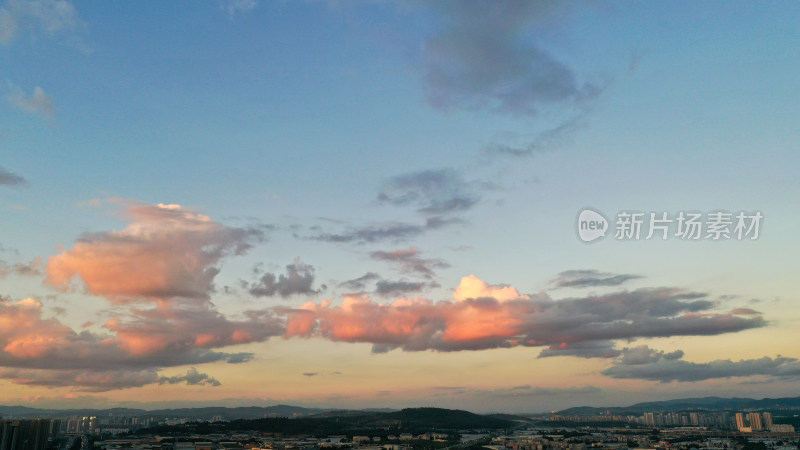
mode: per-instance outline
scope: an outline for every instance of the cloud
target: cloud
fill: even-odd
[[[11,274],[26,276],[39,276],[44,275],[43,265],[41,258],[36,258],[28,263],[17,263],[9,265],[3,261],[0,261],[0,278],[3,278]]]
[[[50,258],[46,267],[47,283],[66,290],[73,278],[79,277],[91,294],[103,296],[126,307],[116,309],[97,334],[86,329],[78,333],[55,318],[44,319],[42,302],[34,299],[27,299],[14,303],[0,297],[0,367],[8,369],[5,377],[16,383],[71,386],[86,391],[96,381],[97,390],[131,387],[159,381],[155,374],[164,367],[202,364],[212,362],[244,363],[254,358],[251,353],[227,353],[216,349],[237,345],[263,341],[285,333],[285,319],[270,310],[246,311],[237,319],[227,317],[216,310],[210,299],[219,265],[226,256],[245,253],[253,243],[263,239],[263,230],[256,228],[241,229],[228,227],[178,205],[152,205],[136,202],[120,202],[130,223],[123,230],[85,234],[70,250]],[[35,274],[41,267],[35,262],[28,265],[3,266],[7,272]],[[201,376],[190,371],[184,379],[192,384]],[[176,377],[166,377],[161,383],[171,383]]]
[[[399,206],[411,205],[417,208],[417,212],[429,216],[442,215],[465,211],[471,208],[479,201],[480,197],[474,188],[474,184],[469,184],[463,180],[460,174],[452,169],[441,169],[437,170],[423,170],[393,177],[386,181],[377,198],[379,202]]]
[[[420,275],[427,279],[431,279],[435,277],[434,269],[445,268],[451,267],[446,262],[436,259],[425,259],[420,256],[420,251],[413,247],[405,249],[400,249],[392,251],[374,251],[370,253],[370,257],[375,260],[389,262],[398,266],[404,273]]]
[[[294,264],[290,264],[286,266],[286,274],[281,274],[277,276],[272,273],[266,273],[262,275],[258,281],[249,285],[248,292],[252,295],[258,297],[279,295],[285,298],[293,295],[302,294],[317,294],[319,291],[312,288],[314,280],[314,267],[296,260]]]
[[[75,32],[83,25],[74,7],[70,2],[61,0],[8,0],[0,9],[0,44],[9,45],[22,33],[38,34],[43,33],[49,36],[53,36]]]
[[[682,350],[678,350],[668,353],[651,349],[645,345],[632,348],[626,348],[621,353],[620,363],[626,365],[637,365],[653,363],[662,359],[671,361],[682,358],[684,354]]]
[[[679,350],[667,353],[644,346],[623,349],[621,358],[612,366],[604,370],[602,374],[613,378],[628,379],[640,379],[665,383],[673,381],[684,382],[690,382],[723,378],[756,376],[760,375],[781,378],[789,378],[796,379],[800,377],[800,361],[795,358],[779,356],[773,359],[768,357],[736,361],[719,359],[704,363],[696,363],[683,360],[683,352]]]
[[[420,292],[427,287],[429,287],[429,284],[425,282],[415,282],[402,280],[396,281],[382,280],[377,282],[375,292],[379,295],[390,295],[394,296],[407,294],[410,293]]]
[[[47,117],[52,118],[55,113],[55,107],[51,96],[45,93],[41,87],[35,86],[33,93],[27,97],[20,87],[14,85],[9,83],[9,93],[7,97],[8,102],[14,107],[29,113],[34,113],[43,115]]]
[[[284,329],[283,322],[267,311],[251,311],[246,314],[247,320],[232,320],[203,304],[198,305],[187,303],[179,305],[171,304],[147,310],[137,310],[134,318],[126,320],[115,318],[108,320],[102,327],[114,333],[116,337],[110,341],[140,362],[156,366],[169,366],[218,361],[227,361],[231,363],[242,363],[253,357],[248,353],[231,354],[211,351],[211,349],[262,341],[282,333]]]
[[[732,314],[743,315],[759,315],[762,314],[758,311],[754,310],[750,308],[736,308],[731,311]]]
[[[514,287],[491,285],[473,276],[464,277],[454,293],[454,301],[433,302],[424,298],[402,298],[387,304],[374,302],[367,295],[347,295],[340,306],[332,306],[330,299],[320,303],[308,302],[300,308],[285,311],[288,317],[286,336],[320,337],[334,341],[373,343],[373,352],[383,352],[398,348],[409,351],[431,350],[444,351],[475,350],[521,346],[568,346],[580,342],[690,335],[715,335],[764,326],[761,316],[743,317],[729,313],[697,312],[710,310],[712,303],[701,299],[704,295],[670,288],[654,288],[623,291],[605,295],[554,300],[543,294],[532,296],[520,294]]]
[[[319,375],[317,372],[306,372],[301,375],[308,377],[311,377]]]
[[[207,374],[198,372],[195,367],[191,367],[184,376],[175,376],[169,377],[163,376],[158,379],[158,384],[174,384],[185,383],[188,385],[200,385],[221,386],[220,382]]]
[[[208,303],[185,302],[173,301],[159,304],[156,308],[130,311],[127,319],[111,318],[101,327],[112,334],[96,334],[88,331],[76,332],[54,318],[43,319],[43,303],[31,298],[14,303],[0,299],[0,366],[11,370],[1,376],[17,383],[28,384],[70,386],[86,390],[95,382],[100,390],[138,386],[159,381],[155,374],[160,368],[216,362],[240,363],[252,360],[252,354],[219,352],[213,349],[240,344],[262,341],[284,333],[284,323],[268,311],[248,312],[245,320],[232,320],[210,308]]]
[[[554,345],[542,350],[538,356],[540,358],[559,356],[568,356],[586,358],[612,358],[620,355],[621,351],[615,348],[614,342],[605,340],[597,341],[576,342],[568,344],[564,342],[558,345]]]
[[[510,143],[495,142],[485,147],[483,151],[488,154],[492,155],[514,157],[518,158],[523,157],[529,157],[541,152],[559,147],[568,142],[570,136],[580,129],[586,127],[587,123],[586,119],[587,111],[581,111],[581,112],[565,120],[550,128],[534,133],[532,137],[529,136],[518,138],[525,143]]]
[[[337,243],[370,243],[386,241],[399,242],[418,236],[428,231],[437,230],[447,226],[464,222],[457,218],[444,218],[437,216],[427,218],[423,224],[416,224],[400,222],[391,222],[364,226],[350,227],[340,233],[320,232],[314,235],[305,237],[303,239]]]
[[[258,2],[255,0],[227,0],[223,2],[223,8],[227,11],[229,15],[233,18],[236,13],[245,13],[250,11],[254,9],[258,6]]]
[[[564,8],[565,2],[521,2],[512,0],[467,2],[453,0],[430,2],[431,8],[440,13],[444,23],[444,29],[425,43],[421,58],[421,65],[426,98],[431,105],[441,110],[470,109],[486,110],[513,115],[535,115],[544,107],[555,105],[570,106],[583,103],[597,96],[603,90],[595,84],[580,81],[574,70],[543,47],[539,41],[529,36]]]
[[[570,395],[576,395],[580,396],[597,394],[603,392],[600,388],[591,385],[574,387],[556,388],[542,387],[527,385],[522,385],[509,388],[504,388],[492,390],[485,390],[477,391],[476,394],[480,396],[487,396],[505,398],[534,397],[546,397]]]
[[[617,286],[631,280],[642,278],[641,276],[628,274],[615,274],[593,270],[568,270],[560,273],[551,283],[558,287],[569,287],[578,288],[604,286]]]
[[[21,176],[15,173],[11,172],[7,170],[0,166],[0,186],[9,186],[13,187],[26,185],[27,181]]]
[[[159,379],[157,373],[151,370],[124,371],[120,370],[108,371],[64,370],[25,370],[13,369],[11,370],[0,371],[0,379],[5,379],[14,383],[27,386],[60,387],[70,387],[79,391],[90,392],[101,392],[142,386],[156,383]]]
[[[90,294],[106,297],[117,304],[140,300],[153,300],[177,297],[207,299],[214,289],[213,280],[219,271],[218,263],[228,255],[245,253],[253,243],[263,240],[264,232],[257,228],[233,228],[218,223],[205,216],[178,205],[153,205],[137,202],[125,201],[125,214],[131,223],[121,231],[86,233],[71,249],[50,258],[46,267],[48,276],[45,282],[62,290],[68,289],[71,280],[76,277],[81,278]]]
[[[381,279],[380,275],[376,273],[372,272],[367,272],[366,274],[358,278],[350,280],[345,281],[339,284],[339,287],[342,287],[353,290],[362,290],[366,289],[367,283]]]
[[[461,282],[454,292],[454,297],[456,300],[463,301],[471,299],[490,298],[500,302],[504,302],[510,300],[521,299],[530,300],[530,296],[520,294],[513,286],[506,286],[490,285],[482,280],[473,275],[462,278]]]
[[[151,384],[172,384],[185,383],[189,385],[204,385],[219,386],[220,382],[204,373],[200,373],[194,368],[190,368],[185,376],[159,377],[155,370],[112,370],[98,371],[76,370],[47,370],[13,369],[0,371],[0,377],[19,385],[50,387],[66,387],[85,392],[101,392],[145,386]]]

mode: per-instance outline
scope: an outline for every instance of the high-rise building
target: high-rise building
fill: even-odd
[[[748,417],[750,428],[754,431],[758,431],[763,430],[763,428],[761,420],[761,415],[758,413],[750,413],[749,412]]]
[[[737,430],[742,431],[746,426],[743,413],[736,413],[735,417]]]
[[[51,421],[44,419],[36,419],[34,420],[5,420],[0,423],[0,450],[45,450],[47,446],[50,433]]]
[[[773,425],[773,422],[771,413],[767,412],[763,412],[762,414],[763,424],[764,428],[768,429],[772,429]]]

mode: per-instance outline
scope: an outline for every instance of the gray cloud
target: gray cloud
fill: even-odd
[[[319,375],[319,373],[315,372],[306,372],[301,375],[308,377],[313,377]]]
[[[437,170],[426,170],[395,176],[386,181],[377,198],[379,202],[399,206],[415,206],[419,213],[430,216],[435,216],[464,211],[473,207],[480,199],[474,184],[466,183],[458,172],[452,169],[441,169]]]
[[[221,386],[220,382],[207,374],[198,372],[194,366],[187,370],[186,375],[169,377],[163,376],[158,379],[158,384],[177,384],[184,383],[188,385],[200,385]]]
[[[569,106],[582,103],[597,96],[603,90],[599,85],[580,81],[576,72],[529,36],[540,23],[562,9],[566,2],[524,2],[508,0],[494,1],[470,1],[446,0],[429,3],[433,9],[440,12],[445,24],[444,30],[425,43],[421,60],[426,97],[431,105],[442,110],[465,109],[483,109],[514,115],[536,115],[543,107],[552,105]]]
[[[26,276],[43,276],[45,273],[43,264],[41,258],[37,258],[28,263],[22,263],[8,264],[4,261],[0,261],[0,278],[3,278],[11,274]]]
[[[614,342],[605,340],[603,341],[596,341],[576,342],[568,344],[558,345],[554,345],[542,350],[538,356],[540,358],[559,356],[569,356],[585,358],[610,358],[619,356],[622,352],[616,349]]]
[[[362,290],[366,289],[367,283],[381,279],[380,275],[373,272],[369,272],[364,275],[358,278],[350,280],[345,281],[339,284],[339,287],[342,287],[353,290]]]
[[[779,378],[790,378],[795,379],[800,377],[800,361],[795,358],[779,356],[773,359],[768,357],[736,361],[720,359],[704,363],[696,363],[683,360],[683,352],[679,350],[669,353],[642,346],[634,348],[627,348],[622,350],[622,358],[612,366],[602,372],[606,376],[623,379],[640,379],[665,383],[673,381],[684,382],[690,382],[723,378],[755,376],[767,376]]]
[[[482,149],[486,153],[492,155],[514,157],[529,157],[541,152],[558,148],[568,142],[571,135],[580,129],[585,128],[587,124],[586,117],[586,112],[582,112],[572,117],[565,120],[557,125],[533,134],[533,136],[527,136],[518,138],[524,143],[495,142]]]
[[[22,186],[27,184],[27,181],[21,176],[15,173],[9,171],[2,167],[0,167],[0,186]]]
[[[248,293],[257,297],[270,296],[279,295],[284,298],[289,296],[303,294],[308,295],[320,293],[319,291],[312,288],[315,276],[315,272],[314,267],[296,260],[295,263],[286,266],[286,274],[281,274],[277,276],[272,273],[266,273],[262,275],[258,281],[249,285]]]
[[[569,270],[560,273],[551,283],[559,287],[572,287],[576,288],[606,286],[617,286],[631,280],[642,278],[641,276],[629,274],[615,274],[593,270]]]
[[[156,371],[152,370],[102,370],[98,371],[90,370],[28,370],[12,369],[0,371],[0,379],[8,380],[16,384],[31,386],[56,387],[71,387],[79,391],[90,392],[101,392],[142,386],[155,383],[159,381]]]
[[[427,259],[420,256],[420,251],[413,247],[406,249],[400,249],[392,251],[374,251],[370,253],[370,257],[375,260],[389,262],[399,267],[402,272],[410,274],[421,275],[427,279],[431,279],[435,277],[434,269],[445,268],[451,267],[445,262],[438,259]]]
[[[404,280],[396,281],[382,280],[377,283],[375,292],[380,295],[392,296],[397,295],[403,295],[407,293],[420,292],[424,289],[429,286],[428,283],[421,282],[402,281]]]
[[[684,354],[682,350],[677,350],[669,353],[652,349],[646,346],[638,346],[640,347],[627,348],[623,349],[619,363],[625,365],[637,365],[655,363],[662,359],[670,361],[677,360],[683,357]]]
[[[423,224],[415,224],[399,222],[393,222],[348,228],[342,232],[334,233],[317,230],[317,234],[305,237],[297,236],[304,239],[336,243],[370,243],[386,241],[395,242],[401,242],[420,235],[428,231],[437,230],[446,226],[463,223],[462,219],[454,218],[445,218],[437,216],[427,218]]]

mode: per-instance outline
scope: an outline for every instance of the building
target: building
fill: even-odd
[[[737,430],[742,431],[744,431],[744,428],[747,428],[746,423],[745,425],[744,414],[742,413],[736,413],[735,417]]]
[[[762,422],[761,419],[761,415],[758,413],[749,413],[748,416],[749,424],[752,431],[759,431],[763,430]]]
[[[773,426],[773,422],[771,413],[767,412],[763,412],[765,413],[762,413],[763,427],[766,429],[771,429]]]
[[[0,450],[45,450],[48,443],[48,439],[50,435],[51,421],[44,419],[37,419],[33,420],[4,420],[0,422]]]

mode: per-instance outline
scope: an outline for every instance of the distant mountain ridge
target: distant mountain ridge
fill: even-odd
[[[93,409],[41,409],[22,406],[0,406],[0,417],[54,417],[89,416],[106,417],[110,415],[117,416],[162,417],[176,417],[199,420],[207,420],[219,415],[223,420],[250,419],[279,416],[285,417],[306,416],[331,411],[331,409],[313,408],[308,408],[286,405],[276,405],[267,407],[214,407],[182,408],[149,410],[130,408]]]
[[[617,415],[641,414],[647,412],[669,412],[691,410],[699,411],[706,410],[742,410],[753,409],[776,410],[800,410],[800,397],[782,398],[765,398],[761,399],[741,398],[701,397],[639,403],[624,407],[574,407],[557,412],[561,415],[602,415],[606,414]]]
[[[331,417],[362,416],[367,414],[392,413],[403,414],[401,410],[386,408],[369,408],[361,410],[351,410],[327,408],[310,408],[287,405],[277,405],[265,407],[212,407],[178,408],[150,410],[131,408],[87,409],[44,409],[21,406],[0,405],[0,417],[6,418],[10,417],[21,418],[49,417],[58,418],[77,416],[117,417],[128,416],[167,418],[186,418],[192,420],[206,421],[218,416],[224,420],[257,419],[268,417]],[[614,407],[573,407],[557,412],[561,415],[640,415],[646,412],[657,412],[717,410],[730,410],[741,411],[750,409],[800,411],[800,397],[755,399],[749,398],[702,397],[638,403],[630,406]],[[490,416],[499,419],[514,420],[515,416],[496,414]],[[415,408],[402,411],[426,410],[424,408]]]

